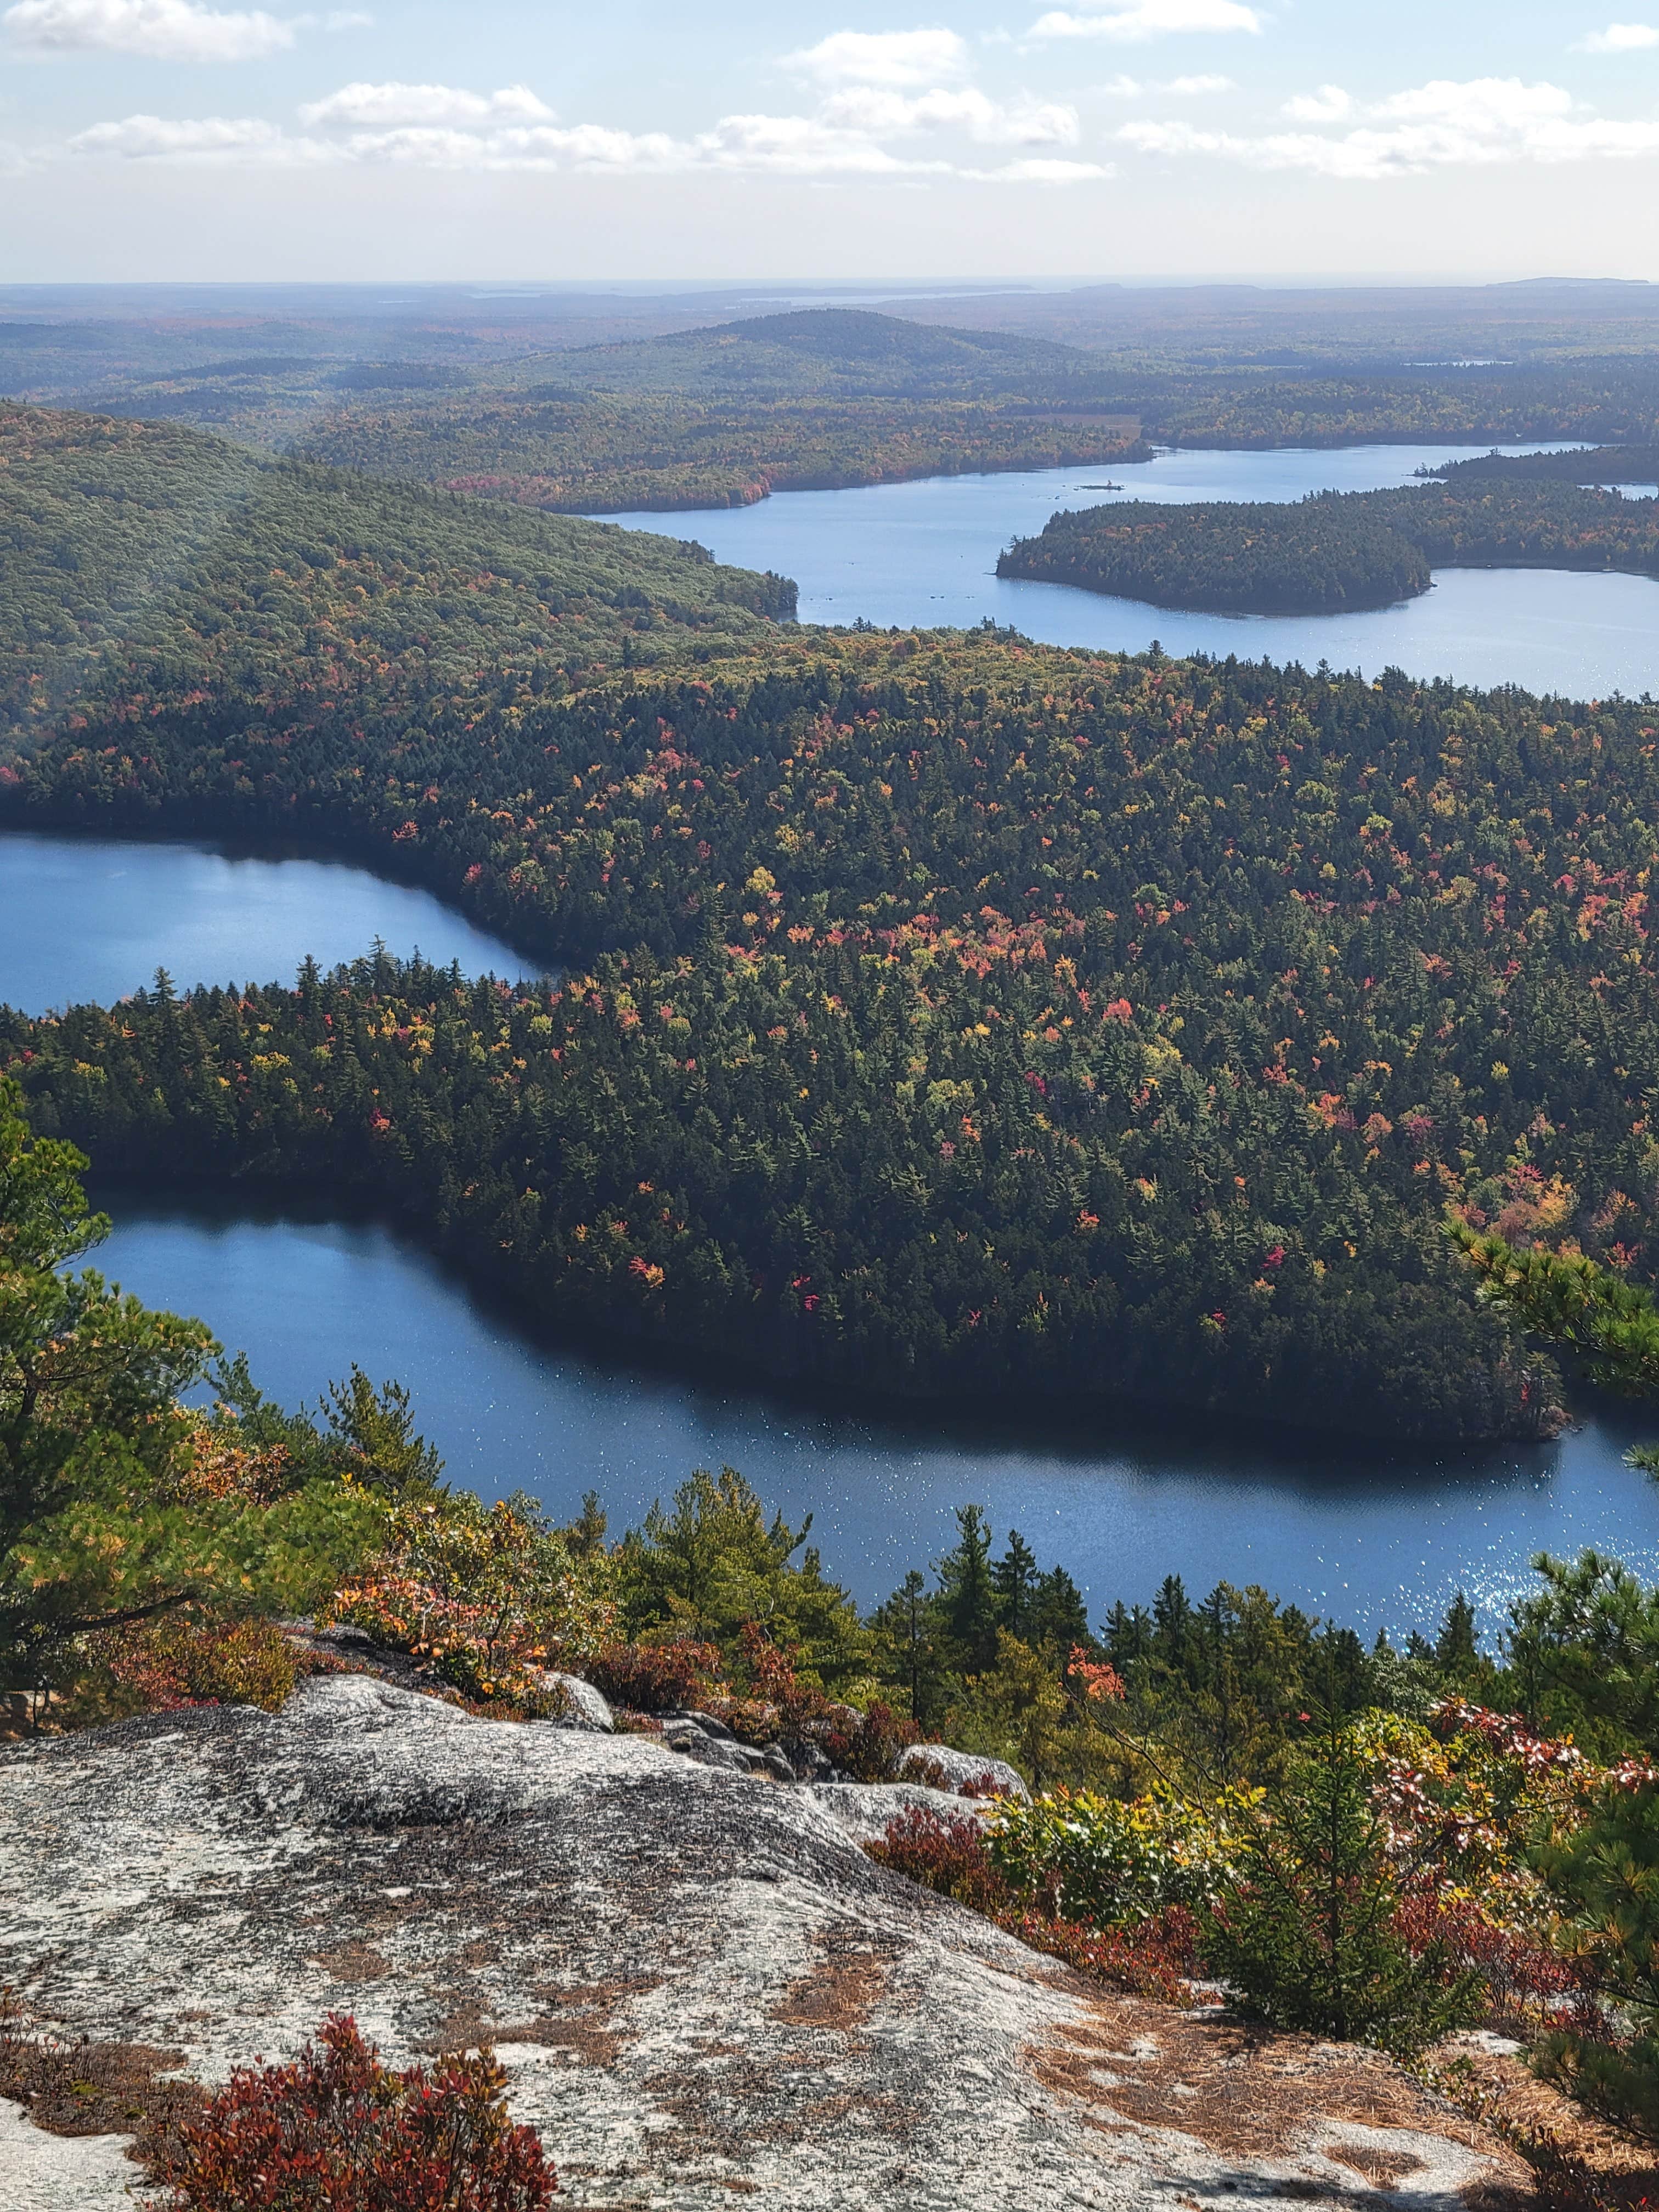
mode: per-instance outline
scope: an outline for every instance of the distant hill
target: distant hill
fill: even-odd
[[[727,652],[764,629],[763,616],[793,613],[794,586],[714,563],[703,548],[259,455],[193,428],[0,404],[0,745],[15,747],[77,697],[141,692],[158,676],[170,689],[228,686],[244,696],[365,688],[388,700],[477,681],[481,671],[508,665],[539,670],[542,690],[596,662],[690,657],[700,639],[716,639]]]
[[[574,350],[558,363],[560,377],[569,385],[596,390],[676,392],[692,398],[739,387],[774,398],[843,396],[903,398],[1018,399],[1050,404],[1121,405],[1121,374],[1099,356],[1052,340],[993,331],[960,330],[863,309],[817,308],[763,316],[629,343]]]

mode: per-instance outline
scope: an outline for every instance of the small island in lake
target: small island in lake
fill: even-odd
[[[1168,607],[1244,615],[1322,614],[1380,608],[1428,591],[1435,568],[1521,566],[1659,574],[1659,502],[1539,475],[1497,475],[1484,469],[1468,477],[1358,493],[1322,492],[1296,502],[1158,504],[1137,501],[1054,514],[1036,538],[1018,540],[998,559],[998,576],[1060,584]]]

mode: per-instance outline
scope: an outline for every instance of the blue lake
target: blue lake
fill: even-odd
[[[1401,484],[1458,450],[1444,445],[1244,453],[1180,452],[1135,465],[940,478],[843,491],[779,494],[744,509],[614,515],[602,520],[705,543],[721,561],[791,575],[799,583],[801,621],[846,624],[861,617],[879,626],[972,626],[988,617],[1048,643],[1139,652],[1157,640],[1172,654],[1200,653],[1360,669],[1370,676],[1395,665],[1414,675],[1591,697],[1659,688],[1659,581],[1647,577],[1522,569],[1439,571],[1431,592],[1401,605],[1363,613],[1301,617],[1231,617],[1169,611],[1072,588],[995,577],[996,557],[1013,537],[1036,534],[1054,512],[1130,498],[1170,502],[1197,500],[1292,501],[1320,489],[1364,490]],[[1124,487],[1121,495],[1091,488],[1107,481]]]
[[[118,1191],[98,1194],[118,1224],[99,1264],[149,1302],[201,1314],[229,1346],[247,1349],[260,1385],[289,1403],[314,1397],[355,1359],[377,1380],[396,1376],[410,1384],[421,1422],[458,1479],[490,1496],[523,1486],[562,1516],[574,1516],[585,1491],[597,1488],[619,1528],[699,1466],[736,1465],[786,1514],[811,1514],[828,1565],[868,1601],[886,1595],[908,1567],[936,1559],[952,1539],[952,1509],[969,1500],[986,1505],[999,1532],[1018,1527],[1045,1562],[1066,1564],[1096,1605],[1148,1601],[1164,1575],[1176,1571],[1200,1593],[1219,1579],[1259,1583],[1314,1611],[1369,1628],[1432,1623],[1458,1586],[1475,1595],[1488,1628],[1527,1577],[1534,1552],[1601,1547],[1659,1577],[1659,1486],[1621,1464],[1625,1449],[1659,1434],[1659,1418],[1642,1408],[1606,1407],[1557,1444],[1462,1450],[1369,1450],[1356,1443],[1205,1428],[1182,1432],[1156,1419],[1104,1418],[1088,1430],[1041,1434],[931,1410],[905,1419],[640,1369],[620,1344],[612,1362],[540,1341],[470,1292],[390,1229],[155,1201]]]
[[[134,842],[18,831],[0,835],[0,1000],[35,1014],[76,1002],[106,1005],[149,983],[158,968],[166,968],[180,990],[199,982],[289,981],[308,953],[325,968],[359,957],[379,938],[399,957],[418,952],[439,966],[459,960],[465,973],[518,976],[537,969],[425,891],[383,880],[356,866],[324,859],[260,857],[179,842]]]

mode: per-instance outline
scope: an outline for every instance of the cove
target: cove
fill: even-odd
[[[1646,693],[1659,679],[1659,581],[1642,576],[1522,569],[1440,571],[1429,594],[1396,606],[1349,616],[1244,617],[1176,611],[1058,586],[995,577],[995,558],[1012,537],[1035,535],[1055,511],[1111,502],[1101,483],[1121,485],[1123,497],[1170,502],[1206,500],[1292,501],[1320,489],[1362,490],[1399,485],[1460,450],[1446,444],[1263,452],[1178,452],[1140,464],[936,478],[848,490],[777,494],[747,508],[668,514],[638,513],[597,518],[677,538],[696,537],[722,562],[790,574],[799,584],[802,623],[971,627],[988,618],[1048,644],[1139,652],[1158,641],[1168,652],[1357,668],[1371,676],[1393,665],[1414,676],[1584,697]]]
[[[290,1405],[312,1398],[356,1360],[374,1376],[408,1382],[421,1425],[445,1457],[451,1478],[493,1498],[522,1486],[563,1519],[595,1488],[620,1531],[697,1467],[737,1466],[769,1504],[799,1522],[810,1511],[828,1569],[871,1603],[948,1547],[958,1504],[983,1504],[1000,1536],[1017,1526],[1047,1564],[1064,1563],[1080,1582],[1097,1616],[1116,1599],[1148,1603],[1164,1575],[1178,1571],[1196,1596],[1221,1579],[1263,1585],[1312,1611],[1364,1629],[1432,1626],[1459,1586],[1475,1598],[1489,1636],[1540,1549],[1607,1548],[1648,1577],[1659,1577],[1659,1485],[1621,1463],[1629,1445],[1659,1435],[1653,1409],[1608,1404],[1555,1444],[1380,1451],[1340,1441],[1119,1414],[1090,1427],[1038,1432],[927,1407],[908,1416],[642,1370],[622,1345],[614,1363],[538,1340],[386,1227],[304,1218],[238,1201],[178,1203],[118,1188],[94,1192],[117,1223],[97,1264],[148,1302],[202,1316],[231,1349],[246,1349],[259,1386]]]
[[[538,971],[501,940],[478,930],[428,892],[385,880],[349,863],[312,857],[272,857],[180,842],[139,842],[26,831],[0,833],[0,1000],[33,1015],[78,1002],[109,1005],[150,982],[157,968],[166,968],[181,991],[198,982],[289,981],[308,953],[325,969],[368,952],[377,936],[400,958],[416,951],[440,967],[458,960],[465,974],[516,977]]]

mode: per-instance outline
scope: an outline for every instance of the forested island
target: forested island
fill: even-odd
[[[1238,614],[1328,613],[1383,606],[1427,591],[1435,567],[1526,567],[1659,574],[1659,501],[1561,481],[1556,470],[1519,474],[1464,463],[1445,471],[1449,481],[1358,493],[1317,493],[1294,503],[1209,502],[1176,505],[1132,501],[1055,514],[1037,537],[1017,541],[998,558],[998,575],[1065,585],[1161,605]]]
[[[138,517],[173,518],[173,582],[96,636],[17,654],[3,818],[115,830],[310,839],[432,888],[531,950],[574,963],[552,988],[489,986],[380,961],[289,987],[148,993],[113,1010],[3,1023],[3,1056],[43,1128],[87,1140],[106,1167],[155,1177],[311,1188],[404,1214],[439,1249],[548,1317],[784,1374],[910,1394],[1012,1392],[1049,1403],[1121,1394],[1406,1435],[1544,1434],[1562,1419],[1553,1371],[1469,1296],[1440,1235],[1442,1212],[1571,1238],[1642,1281],[1658,1162],[1647,1110],[1656,1051],[1647,915],[1659,793],[1652,712],[1277,670],[1039,649],[1010,635],[814,633],[751,612],[780,592],[651,539],[244,457],[189,433],[21,412],[5,423],[11,605],[52,604],[66,546],[89,565]],[[248,505],[182,498],[216,470],[247,470]],[[388,497],[423,562],[375,550]],[[537,627],[556,573],[570,599]],[[609,564],[584,595],[569,564]]]
[[[1577,447],[1522,454],[1492,453],[1446,462],[1422,472],[1455,486],[1478,479],[1504,477],[1575,484],[1659,484],[1659,445],[1640,443],[1586,448]]]

